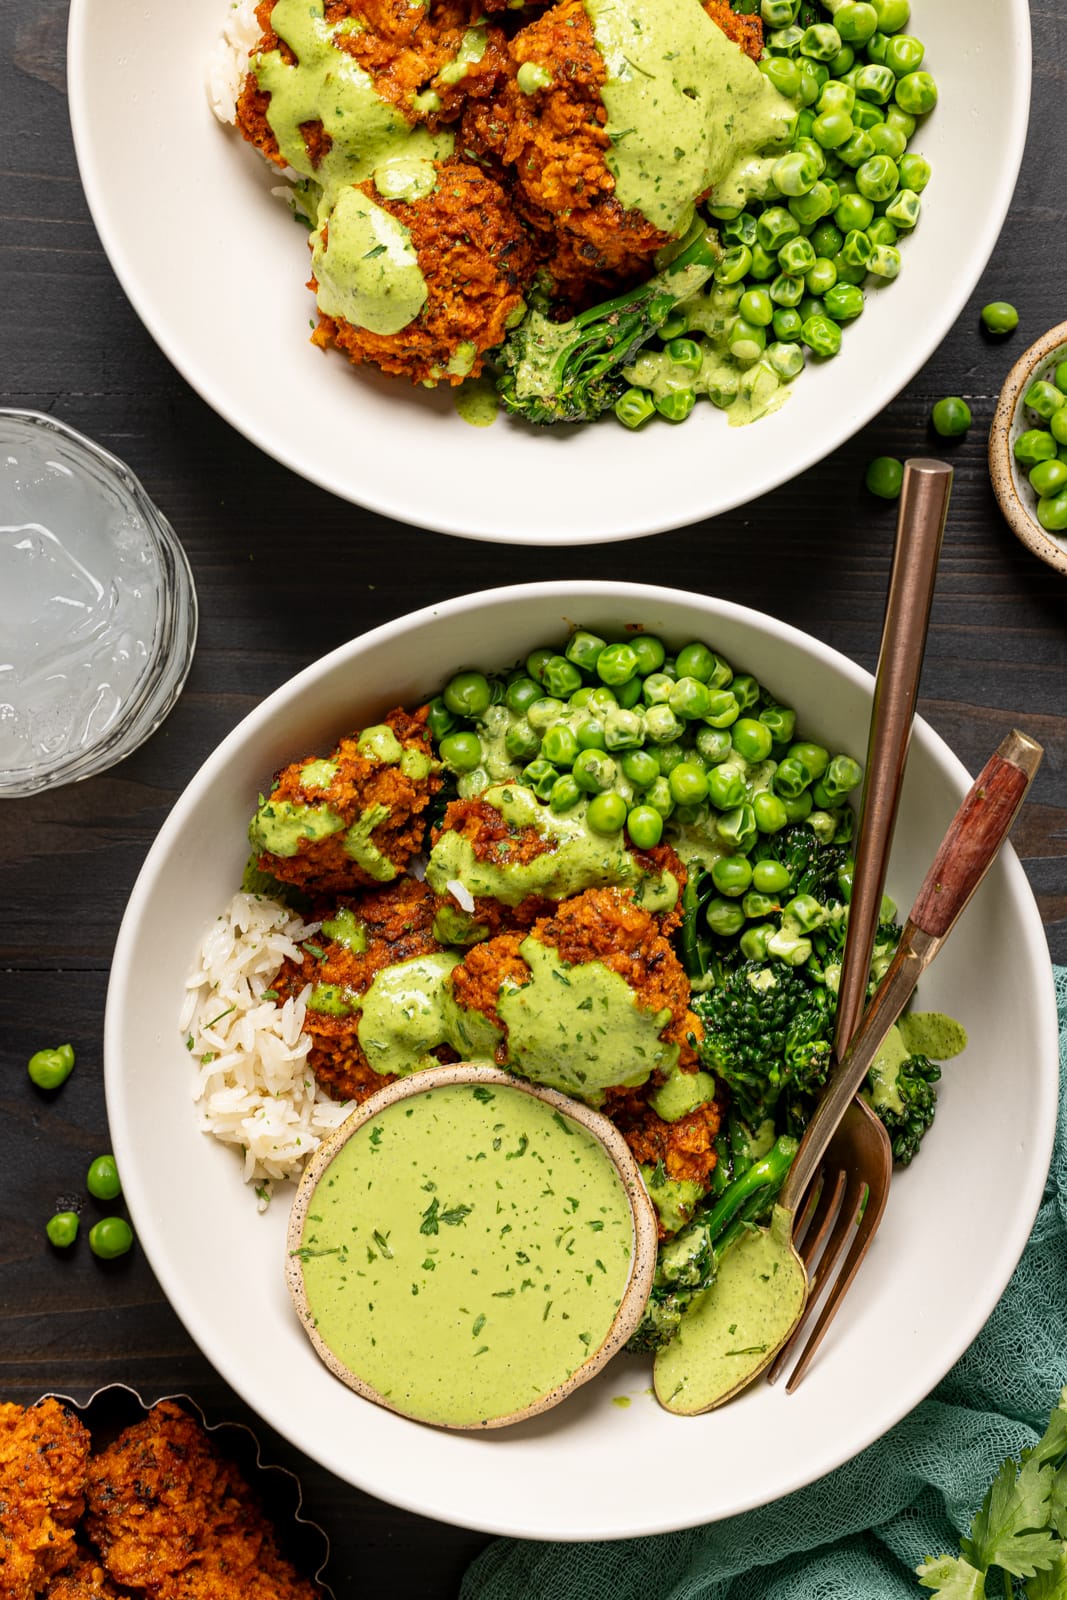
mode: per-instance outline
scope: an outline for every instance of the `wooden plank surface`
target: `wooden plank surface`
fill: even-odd
[[[50,410],[125,458],[179,530],[193,566],[202,610],[199,649],[185,693],[161,732],[107,776],[29,801],[0,803],[0,1399],[29,1400],[51,1388],[81,1396],[118,1377],[153,1395],[187,1390],[218,1416],[253,1420],[188,1339],[139,1252],[106,1268],[83,1251],[67,1262],[45,1248],[42,1223],[108,1140],[101,1076],[101,1028],[110,954],[126,899],[150,843],[181,788],[218,741],[260,699],[310,660],[360,631],[416,606],[502,581],[593,576],[672,582],[775,613],[873,668],[893,540],[893,512],[864,493],[862,470],[872,455],[942,452],[927,430],[930,403],[943,394],[965,394],[977,417],[969,438],[950,449],[958,474],[926,658],[921,711],[974,772],[1012,724],[1044,741],[1048,756],[1014,835],[1058,960],[1067,962],[1067,585],[1022,549],[999,516],[984,467],[984,434],[1006,366],[1027,340],[1067,315],[1067,122],[1062,113],[1067,61],[1067,12],[1061,0],[1033,0],[1036,79],[1030,140],[1014,207],[991,264],[958,324],[928,365],[861,437],[757,506],[672,534],[590,550],[535,551],[473,544],[397,526],[325,495],[259,453],[205,406],[160,354],[125,300],[97,240],[78,181],[64,107],[64,0],[10,0],[0,13],[0,404]],[[309,1512],[326,1526],[335,1547],[331,1572],[340,1600],[382,1583],[395,1598],[450,1596],[483,1537],[409,1516],[348,1488],[263,1429],[270,1455],[302,1474]],[[78,1072],[53,1103],[28,1084],[23,1063],[36,1047],[70,1037],[79,1052]],[[1005,346],[980,334],[977,309],[990,297],[1013,299],[1023,318],[1019,336]]]

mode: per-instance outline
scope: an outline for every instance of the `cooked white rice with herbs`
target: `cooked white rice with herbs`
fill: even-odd
[[[302,1031],[307,991],[279,1006],[270,995],[270,985],[287,956],[301,961],[300,942],[318,930],[273,900],[239,892],[203,937],[178,1024],[198,1070],[194,1090],[201,1130],[243,1151],[243,1179],[255,1184],[261,1210],[269,1201],[271,1180],[297,1179],[310,1153],[350,1114],[351,1102],[336,1102],[319,1090],[307,1062],[311,1041]]]

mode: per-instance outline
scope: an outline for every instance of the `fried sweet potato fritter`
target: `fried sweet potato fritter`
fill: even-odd
[[[345,829],[374,807],[382,806],[386,813],[369,834],[370,843],[400,872],[422,845],[425,829],[425,809],[442,782],[436,766],[423,778],[408,776],[400,767],[383,763],[359,743],[358,733],[342,739],[330,758],[337,769],[327,784],[306,784],[302,772],[311,763],[322,766],[314,756],[291,764],[278,773],[269,801],[304,806],[326,806],[343,820]],[[344,894],[376,881],[346,852],[343,831],[317,840],[302,839],[296,854],[289,856],[263,852],[257,857],[259,868],[315,897]],[[413,716],[399,708],[382,719],[404,748],[430,754],[424,708]]]
[[[161,1600],[232,1600],[252,1594],[259,1600],[312,1600],[319,1590],[299,1577],[279,1552],[273,1530],[239,1472],[223,1458],[205,1432],[176,1403],[160,1402],[143,1422],[134,1425],[90,1463],[86,1526],[112,1579]]]
[[[481,372],[486,351],[501,343],[511,322],[524,306],[523,290],[531,274],[533,259],[530,243],[500,183],[476,166],[457,159],[437,164],[438,184],[430,194],[411,202],[382,197],[372,179],[358,186],[371,200],[398,219],[408,231],[426,287],[427,299],[413,320],[395,334],[376,333],[320,311],[313,343],[338,347],[355,363],[368,362],[418,383],[445,381],[456,384]]]
[[[15,1404],[0,1404],[0,1600],[32,1600],[67,1560],[73,1549],[74,1527],[82,1513],[90,1443],[88,1431],[81,1422],[54,1399],[46,1399],[27,1410]]]

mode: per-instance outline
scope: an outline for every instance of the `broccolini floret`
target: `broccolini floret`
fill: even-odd
[[[538,424],[589,421],[609,410],[627,386],[623,370],[679,303],[689,297],[709,279],[722,255],[714,230],[698,227],[671,261],[645,283],[619,297],[589,309],[564,322],[553,322],[544,307],[534,304],[500,348],[497,387],[506,409]]]
[[[868,1078],[864,1096],[885,1126],[891,1142],[894,1160],[907,1165],[914,1157],[925,1134],[934,1120],[937,1103],[937,1092],[934,1086],[941,1077],[941,1067],[924,1056],[915,1054],[895,1056],[887,1063],[884,1054],[880,1056]]]
[[[824,987],[811,984],[800,971],[776,960],[766,964],[746,962],[725,974],[718,986],[693,998],[693,1008],[704,1027],[704,1039],[697,1045],[703,1064],[720,1078],[744,1122],[753,1128],[774,1113],[780,1098],[788,1088],[792,1096],[816,1096],[825,1080],[829,1064],[833,1014],[832,998]]]

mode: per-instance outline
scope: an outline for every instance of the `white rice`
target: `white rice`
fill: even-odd
[[[201,1130],[243,1151],[243,1180],[255,1184],[261,1211],[269,1201],[271,1180],[297,1179],[308,1157],[353,1108],[351,1102],[336,1102],[319,1090],[307,1060],[312,1040],[302,1032],[309,985],[299,996],[280,1005],[262,997],[286,958],[304,959],[298,943],[316,932],[318,924],[307,924],[274,900],[240,892],[206,933],[186,985],[187,992],[178,1023],[198,1071],[193,1091]]]
[[[208,65],[208,91],[212,109],[220,121],[233,125],[236,117],[236,103],[247,72],[249,55],[261,35],[255,12],[256,0],[231,0],[220,37]]]

